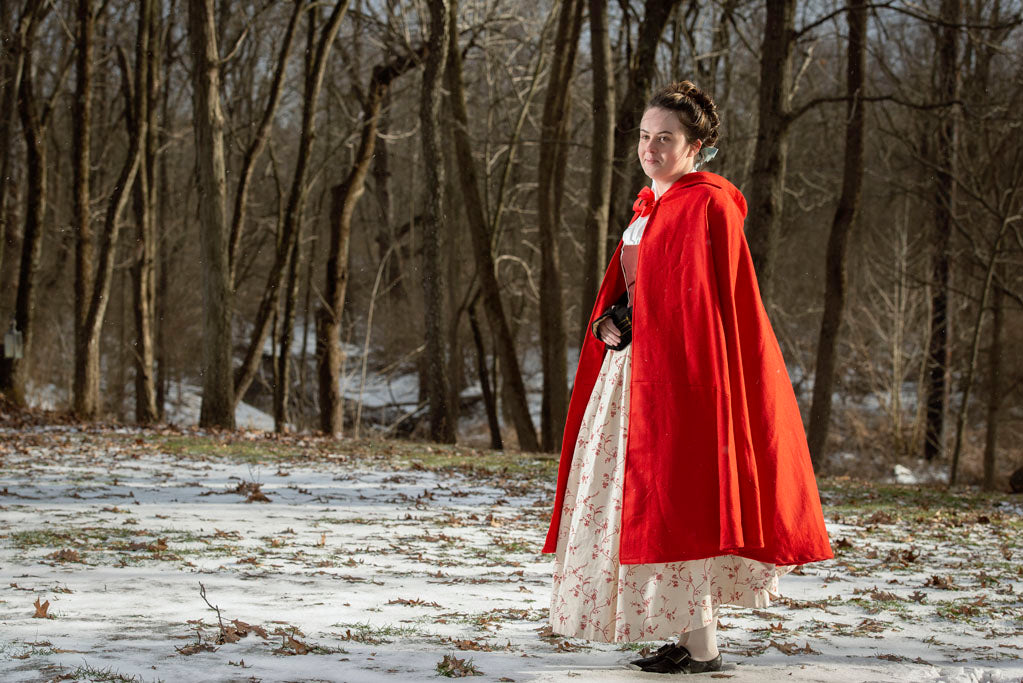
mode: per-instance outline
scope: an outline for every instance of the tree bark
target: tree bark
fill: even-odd
[[[681,0],[646,0],[644,7],[644,17],[638,31],[637,47],[628,64],[626,82],[626,89],[621,105],[618,109],[614,135],[614,159],[611,196],[611,212],[616,224],[623,230],[632,214],[631,207],[633,203],[629,196],[638,190],[634,186],[638,177],[642,177],[642,170],[636,162],[637,131],[645,105],[650,95],[651,83],[656,71],[656,54],[664,30],[672,13]],[[611,238],[616,245],[621,233],[616,230]],[[613,250],[613,245],[609,245],[609,250]]]
[[[155,305],[156,402],[159,422],[166,421],[166,397],[170,380],[168,368],[167,327],[166,319],[171,262],[171,246],[168,242],[168,201],[169,191],[167,155],[161,153],[158,157],[157,217],[154,238],[161,247],[158,251],[159,266],[158,270]],[[168,76],[170,65],[176,61],[171,51],[172,46],[167,37],[170,28],[169,23],[160,33],[161,66],[164,70],[164,83]],[[161,92],[161,120],[169,121],[170,101],[170,89],[165,87]],[[164,127],[157,127],[156,149],[164,149],[170,136]]]
[[[324,291],[324,305],[317,310],[317,357],[319,384],[320,428],[326,435],[338,435],[343,429],[340,387],[341,348],[340,343],[340,326],[349,275],[348,260],[352,220],[357,203],[365,189],[365,181],[371,166],[377,141],[377,127],[388,89],[395,79],[415,66],[418,58],[410,55],[375,67],[371,78],[364,105],[363,116],[364,124],[353,166],[345,180],[332,188],[332,195],[330,227],[331,235]]]
[[[448,31],[448,0],[429,0],[429,41],[420,96],[420,123],[426,186],[428,190],[427,210],[423,230],[423,283],[425,326],[425,378],[429,403],[430,439],[451,444],[456,441],[457,411],[450,403],[443,334],[445,316],[443,270],[440,266],[440,236],[442,231],[445,183],[438,118],[440,102],[440,90],[447,53]]]
[[[825,288],[824,305],[817,348],[815,376],[808,434],[809,447],[814,467],[819,470],[824,463],[832,406],[831,400],[835,371],[837,341],[843,318],[846,294],[846,250],[849,236],[855,224],[859,210],[864,169],[864,104],[862,100],[864,84],[867,15],[866,0],[849,0],[847,7],[848,38],[847,61],[847,95],[845,149],[842,192],[836,210],[828,243],[825,270]]]
[[[495,450],[503,450],[503,444],[498,417],[496,401],[489,379],[489,375],[486,364],[486,352],[476,312],[476,300],[474,299],[468,307],[468,316],[477,356],[477,374],[481,387],[491,440],[491,448]]]
[[[791,63],[795,37],[794,22],[796,0],[767,0],[764,34],[761,50],[758,108],[758,129],[752,169],[751,187],[748,217],[746,223],[746,234],[762,297],[766,305],[771,299],[783,204],[784,184],[787,160],[787,137],[791,122],[790,94],[792,89]]]
[[[0,357],[0,392],[16,405],[26,405],[25,386],[28,363],[32,349],[36,278],[42,249],[43,218],[46,210],[46,177],[47,171],[45,134],[53,104],[46,104],[41,111],[36,97],[33,69],[33,52],[37,27],[50,7],[28,2],[23,13],[24,38],[21,44],[24,57],[17,98],[18,109],[26,147],[26,202],[24,232],[18,274],[18,286],[15,304],[14,322],[23,335],[23,357],[11,359]]]
[[[224,121],[220,103],[220,56],[218,50],[213,0],[188,0],[189,40],[193,56],[193,113],[196,147],[202,265],[202,282],[204,317],[202,374],[203,378],[203,395],[200,419],[200,427],[234,428],[234,384],[232,380],[232,338],[231,323],[233,299],[230,277],[229,238],[226,216],[226,173],[223,138]]]
[[[269,330],[272,315],[277,306],[277,299],[291,255],[299,240],[301,229],[301,214],[307,192],[306,181],[313,140],[315,136],[315,114],[328,56],[350,0],[338,0],[329,18],[321,30],[312,62],[306,73],[303,103],[302,130],[298,146],[295,169],[282,222],[278,245],[256,316],[253,329],[242,364],[234,374],[234,398],[236,403],[245,394],[255,375],[262,357],[262,346]]]
[[[138,173],[140,163],[143,128],[135,123],[138,116],[137,100],[139,83],[144,80],[136,68],[134,85],[132,70],[122,49],[117,54],[122,73],[124,101],[129,120],[129,148],[113,191],[108,201],[100,245],[100,252],[95,264],[94,277],[91,291],[87,292],[87,306],[82,331],[83,357],[94,349],[98,359],[102,328],[109,302],[122,215],[129,200],[131,188]],[[123,382],[118,377],[115,394],[120,398],[123,388]],[[119,419],[123,403],[118,399],[117,408]],[[119,326],[123,348],[124,324]],[[123,353],[118,367],[123,368]],[[123,317],[124,305],[122,300],[121,312]],[[96,369],[98,384],[98,365]]]
[[[538,167],[538,225],[541,262],[540,295],[540,335],[543,382],[541,413],[541,448],[545,451],[554,451],[560,448],[568,402],[568,386],[566,360],[566,339],[559,253],[560,203],[567,151],[569,93],[583,14],[583,0],[564,0],[560,3],[555,48],[543,111],[541,130],[542,145],[546,151],[540,156]]]
[[[93,294],[94,268],[94,241],[90,212],[90,153],[92,118],[92,64],[94,17],[91,0],[79,0],[77,4],[77,30],[76,89],[73,107],[72,143],[73,181],[73,218],[76,234],[75,289],[75,346],[72,412],[81,419],[94,419],[100,409],[100,372],[99,339],[87,334],[87,317]]]
[[[155,388],[154,365],[155,262],[156,248],[154,223],[156,202],[157,139],[156,108],[158,65],[158,20],[152,0],[139,0],[139,38],[136,44],[136,101],[134,118],[141,146],[140,154],[141,168],[136,178],[134,198],[136,219],[135,261],[132,266],[135,333],[135,420],[140,424],[150,424],[158,420]]]
[[[970,351],[961,390],[962,398],[956,416],[954,437],[949,480],[949,485],[953,487],[957,483],[958,470],[966,419],[968,413],[970,397],[979,356],[982,328],[988,300],[992,287],[998,290],[998,285],[994,283],[996,269],[1000,260],[1002,240],[1007,236],[1010,222],[1015,219],[1006,217],[1002,222],[986,266],[985,278],[983,283],[971,340]]]
[[[591,158],[587,215],[584,231],[584,256],[578,330],[584,339],[587,333],[589,318],[607,259],[607,244],[614,148],[614,105],[615,101],[613,67],[607,12],[607,0],[589,0],[589,17],[593,79],[592,104],[593,108]]]
[[[991,338],[988,354],[988,373],[990,385],[987,395],[985,440],[983,456],[983,488],[989,491],[997,489],[995,481],[997,460],[998,430],[1002,400],[1002,333],[1004,325],[1004,296],[1001,284],[995,284],[993,293]],[[1005,268],[1002,263],[1000,281],[1004,282]]]
[[[484,213],[484,203],[480,193],[476,162],[472,154],[468,125],[468,114],[462,77],[462,62],[457,40],[457,26],[454,19],[457,15],[457,0],[452,0],[450,15],[448,58],[446,80],[455,128],[454,143],[460,187],[466,209],[472,248],[477,267],[485,313],[489,325],[495,332],[495,353],[498,357],[503,378],[508,390],[506,394],[520,449],[532,452],[539,450],[535,429],[529,412],[526,392],[512,334],[509,326],[496,276],[489,223]]]
[[[6,206],[9,188],[14,184],[10,182],[11,162],[14,150],[11,144],[15,122],[14,117],[23,69],[25,33],[28,27],[29,12],[27,7],[21,11],[16,23],[13,14],[13,3],[5,3],[0,10],[0,45],[5,53],[0,58],[0,78],[5,85],[0,94],[0,178],[4,182],[0,182],[0,273],[3,273],[3,263],[8,231]],[[4,303],[0,300],[0,312]]]
[[[279,433],[287,430],[289,415],[290,374],[291,360],[290,348],[294,333],[294,323],[297,294],[298,272],[304,223],[303,217],[305,200],[308,189],[306,180],[313,141],[315,137],[315,115],[327,60],[347,6],[347,0],[342,0],[335,5],[334,12],[323,27],[313,50],[312,42],[314,25],[310,22],[310,58],[306,62],[306,81],[300,154],[293,180],[285,215],[283,233],[285,237],[284,246],[287,252],[287,278],[284,290],[285,297],[277,360],[278,364],[274,397],[275,430]]]
[[[261,155],[269,139],[274,116],[281,98],[287,64],[302,11],[306,0],[293,0],[293,10],[281,46],[271,86],[269,97],[257,130],[245,152],[235,193],[234,208],[230,236],[230,245],[231,283],[234,288],[237,268],[237,254],[243,231],[246,215],[248,191],[256,162]]]
[[[935,220],[931,269],[931,307],[929,340],[926,364],[926,419],[924,445],[924,458],[930,461],[942,456],[945,446],[945,431],[948,398],[950,245],[951,235],[954,228],[953,215],[956,199],[956,176],[957,169],[956,148],[959,128],[957,112],[954,108],[943,113],[938,126],[935,166]],[[936,48],[938,59],[936,102],[952,102],[958,98],[960,82],[959,76],[958,51],[959,24],[962,16],[962,0],[941,0],[940,17],[945,26],[939,28]]]

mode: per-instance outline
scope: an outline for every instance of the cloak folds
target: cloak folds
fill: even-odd
[[[747,202],[728,180],[706,171],[686,174],[663,194],[650,215],[639,248],[633,319],[632,366],[620,549],[621,564],[674,562],[731,554],[780,565],[800,564],[832,558],[800,413],[782,355],[762,303],[743,228]],[[555,553],[566,484],[583,415],[603,360],[604,344],[587,334],[581,351],[566,423],[553,513],[543,552]],[[625,291],[618,246],[602,282],[589,325]]]

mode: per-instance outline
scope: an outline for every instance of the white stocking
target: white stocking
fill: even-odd
[[[693,659],[697,661],[710,661],[719,655],[716,638],[717,617],[715,613],[709,626],[682,633],[679,639],[679,644],[689,650]]]

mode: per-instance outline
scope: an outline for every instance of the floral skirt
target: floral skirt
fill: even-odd
[[[766,608],[772,597],[777,597],[779,576],[793,569],[731,555],[686,561],[621,566],[619,556],[625,454],[628,430],[629,382],[632,346],[606,354],[580,427],[566,491],[556,550],[550,622],[554,633],[601,642],[626,642],[667,639],[675,635],[709,625],[721,604]]]

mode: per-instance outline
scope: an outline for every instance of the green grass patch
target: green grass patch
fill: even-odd
[[[420,627],[415,625],[397,625],[387,624],[380,626],[374,626],[367,622],[347,622],[333,624],[332,628],[342,629],[344,633],[340,634],[341,640],[370,644],[390,643],[393,638],[406,638],[425,634]]]
[[[465,470],[507,475],[552,478],[556,475],[558,458],[550,454],[493,451],[455,445],[442,445],[374,437],[358,439],[331,439],[326,437],[265,435],[251,438],[245,432],[221,435],[147,434],[140,438],[147,448],[181,457],[226,459],[242,462],[306,462],[324,459],[346,458],[357,462],[362,461],[378,466],[382,463],[399,470]]]

